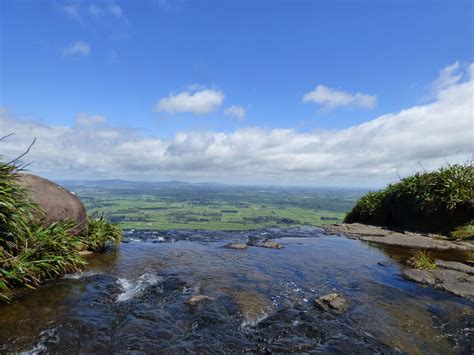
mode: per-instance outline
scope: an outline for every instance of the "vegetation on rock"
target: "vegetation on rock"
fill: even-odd
[[[111,225],[104,219],[89,221],[89,228],[92,232],[85,236],[74,236],[70,231],[76,226],[71,222],[56,222],[47,227],[42,227],[40,219],[42,212],[39,206],[31,202],[27,197],[27,190],[17,183],[17,174],[21,169],[16,162],[6,163],[0,162],[0,300],[8,300],[8,294],[11,288],[21,286],[32,288],[38,285],[42,280],[57,277],[66,273],[77,271],[82,266],[86,264],[79,254],[80,249],[89,249],[95,251],[101,251],[109,244],[119,244],[121,232],[117,227]]]
[[[411,263],[415,268],[424,270],[428,270],[435,269],[436,265],[431,256],[430,252],[428,252],[424,250],[420,250],[411,258]]]
[[[462,165],[453,165],[442,168],[436,171],[419,173],[403,179],[397,183],[388,185],[385,189],[375,192],[370,192],[363,196],[345,218],[345,223],[361,223],[421,230],[432,232],[448,233],[472,220],[473,216],[474,180],[474,168],[472,164]],[[461,232],[451,234],[454,238]]]

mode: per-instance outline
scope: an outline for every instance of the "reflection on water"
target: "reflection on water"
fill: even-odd
[[[181,231],[128,233],[124,244],[118,250],[92,257],[87,270],[47,284],[38,290],[21,292],[13,304],[0,306],[0,351],[64,352],[165,351],[173,352],[190,351],[214,352],[237,351],[317,351],[347,353],[399,352],[422,353],[469,353],[473,322],[473,303],[451,295],[406,281],[400,275],[400,264],[396,261],[408,257],[398,250],[394,259],[379,249],[356,240],[324,235],[318,229],[305,227],[284,230],[272,229],[248,232]],[[313,305],[314,298],[335,290],[344,295],[349,303],[348,313],[336,316],[316,309]],[[230,242],[246,242],[249,237],[278,239],[286,248],[279,250],[251,247],[245,250],[234,250],[223,247]],[[211,297],[192,306],[184,303],[194,295],[205,295]]]

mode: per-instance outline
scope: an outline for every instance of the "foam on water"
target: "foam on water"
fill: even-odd
[[[85,272],[78,272],[70,274],[65,275],[63,278],[66,279],[79,279],[96,275],[101,274],[100,272],[92,271],[87,271]]]
[[[133,281],[123,278],[119,278],[117,281],[123,290],[122,294],[119,294],[117,298],[117,302],[121,302],[126,301],[134,297],[139,294],[145,289],[149,286],[154,285],[162,281],[162,278],[158,276],[148,273],[141,275],[137,280]]]

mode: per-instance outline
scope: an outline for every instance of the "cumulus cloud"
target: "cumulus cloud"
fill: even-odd
[[[91,48],[89,44],[83,41],[78,41],[73,43],[69,46],[63,49],[63,56],[74,56],[78,55],[87,56],[90,54]]]
[[[155,111],[160,112],[165,112],[173,114],[178,113],[192,113],[198,115],[206,114],[216,110],[221,106],[224,99],[224,95],[221,91],[208,89],[193,92],[187,91],[176,94],[172,93],[167,97],[161,98],[155,106]]]
[[[224,111],[225,115],[233,117],[238,119],[241,120],[245,119],[246,113],[246,111],[244,107],[240,106],[234,106],[234,105],[229,107]]]
[[[318,85],[314,90],[305,94],[302,99],[303,102],[313,102],[323,106],[323,108],[328,109],[344,106],[357,106],[365,108],[371,108],[375,106],[377,101],[376,96],[360,93],[351,93],[330,88],[323,85]]]
[[[170,139],[163,139],[109,126],[106,121],[98,125],[53,126],[24,120],[6,111],[0,112],[0,136],[13,132],[17,134],[0,144],[0,153],[8,158],[17,156],[36,136],[38,141],[27,158],[36,162],[31,167],[34,172],[53,178],[126,178],[140,180],[157,180],[172,179],[220,181],[238,183],[306,184],[340,186],[371,186],[383,184],[419,170],[419,161],[427,169],[436,168],[447,163],[462,163],[472,158],[473,138],[473,127],[474,63],[468,68],[463,68],[463,80],[454,82],[438,92],[433,102],[408,108],[396,113],[387,114],[361,124],[340,130],[300,133],[292,129],[274,129],[246,128],[227,133],[219,132],[180,132]]]

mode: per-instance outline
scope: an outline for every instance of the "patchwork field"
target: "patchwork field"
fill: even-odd
[[[147,183],[143,184],[115,181],[109,183],[105,182],[87,183],[69,183],[68,187],[74,190],[84,202],[89,214],[93,216],[104,215],[112,222],[117,223],[124,229],[195,229],[218,230],[244,230],[268,227],[283,227],[303,225],[318,226],[342,221],[346,213],[350,209],[361,192],[340,190],[291,189],[274,188],[236,187],[213,184],[207,185],[176,183]]]

